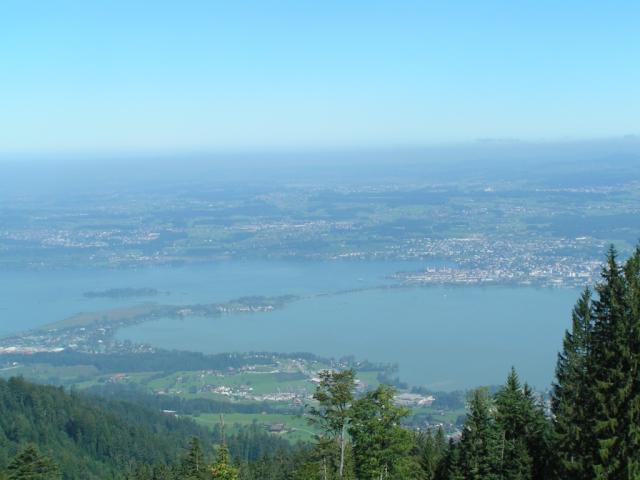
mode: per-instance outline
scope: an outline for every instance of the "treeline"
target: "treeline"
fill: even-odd
[[[129,352],[97,354],[78,352],[70,350],[54,353],[40,352],[29,355],[19,354],[2,354],[2,360],[6,363],[16,362],[23,364],[47,364],[55,366],[93,366],[101,374],[145,372],[160,372],[167,374],[183,371],[206,370],[219,370],[237,369],[254,364],[275,365],[275,361],[289,359],[300,359],[310,362],[317,362],[329,365],[341,365],[356,368],[360,371],[374,371],[386,369],[387,365],[374,363],[367,361],[357,361],[353,356],[347,356],[337,360],[320,357],[308,352],[280,353],[266,352],[232,353],[208,354],[196,352],[158,349],[154,352],[144,353]]]
[[[504,387],[492,396],[484,389],[475,390],[469,398],[469,414],[460,441],[447,440],[442,430],[420,432],[405,428],[402,423],[409,415],[409,409],[394,404],[395,388],[384,385],[359,397],[355,396],[355,373],[352,369],[339,372],[323,372],[314,397],[317,405],[308,410],[310,420],[320,433],[312,446],[287,450],[283,449],[275,454],[265,455],[256,460],[237,459],[234,463],[226,454],[226,447],[212,461],[198,454],[200,468],[185,471],[183,461],[168,471],[167,466],[146,467],[133,474],[132,479],[141,480],[191,478],[205,480],[223,479],[228,480],[381,480],[419,479],[424,480],[501,479],[553,479],[557,473],[554,451],[554,431],[541,403],[527,386],[522,386],[515,371],[511,372]],[[227,468],[223,476],[215,471],[222,461]]]
[[[281,355],[273,353],[239,353],[205,354],[197,352],[159,350],[152,353],[122,353],[94,354],[70,351],[65,351],[57,353],[36,353],[32,355],[4,355],[3,360],[25,364],[48,364],[56,366],[72,366],[83,365],[95,367],[100,374],[107,374],[125,372],[144,372],[155,371],[167,374],[181,371],[204,370],[218,370],[237,369],[252,363],[261,364],[275,364],[275,360],[279,358],[301,358],[311,361],[320,359],[311,354],[306,353]]]
[[[348,370],[340,372],[324,372],[314,397],[318,405],[309,410],[310,420],[321,432],[314,446],[305,452],[297,452],[297,460],[285,477],[237,477],[250,479],[259,478],[303,480],[347,479],[351,480],[410,479],[433,480],[492,479],[553,479],[555,474],[553,447],[553,428],[545,413],[543,405],[530,388],[521,384],[515,371],[511,372],[504,386],[492,397],[485,388],[474,391],[469,398],[469,412],[460,441],[447,440],[441,429],[420,432],[404,428],[404,421],[410,414],[409,410],[394,403],[395,391],[393,387],[382,385],[358,398],[354,397],[354,371]],[[218,478],[204,475],[203,479]]]
[[[175,458],[175,452],[184,446],[184,439],[193,436],[205,437],[210,435],[207,431],[190,422],[182,422],[168,416],[135,405],[89,399],[73,394],[66,393],[60,388],[35,385],[18,378],[13,378],[7,381],[0,380],[0,469],[7,466],[11,457],[17,454],[23,444],[37,444],[41,450],[48,452],[58,465],[66,478],[108,478],[116,474],[126,465],[133,463],[147,463],[170,462]]]
[[[32,384],[20,378],[0,380],[0,480],[5,474],[11,479],[36,479],[59,478],[84,480],[114,478],[132,478],[136,471],[146,471],[152,464],[156,470],[171,472],[181,464],[180,459],[192,438],[200,438],[205,446],[203,455],[212,454],[213,446],[221,443],[223,435],[219,427],[209,431],[189,420],[178,418],[137,404],[65,392],[61,388]],[[231,456],[239,463],[248,464],[264,458],[282,458],[291,454],[293,448],[287,441],[268,434],[259,425],[251,425],[225,437]],[[42,463],[51,467],[51,475],[31,472],[43,468]]]
[[[317,406],[309,410],[310,419],[321,433],[314,445],[291,446],[286,440],[267,434],[257,423],[231,435],[224,435],[222,424],[208,433],[190,422],[163,415],[133,404],[64,393],[61,389],[34,385],[17,378],[3,383],[3,402],[9,406],[3,413],[2,431],[8,433],[3,463],[8,479],[40,478],[44,479],[65,478],[71,479],[116,478],[132,480],[225,479],[236,480],[391,479],[468,478],[451,476],[460,471],[477,467],[480,473],[491,462],[505,466],[520,458],[523,468],[538,466],[546,467],[546,446],[547,422],[530,393],[521,390],[514,372],[496,398],[500,414],[496,419],[490,411],[488,395],[480,390],[472,397],[470,417],[460,444],[447,442],[442,431],[421,433],[403,427],[402,423],[409,413],[408,409],[394,405],[394,388],[384,385],[355,399],[355,371],[346,370],[341,372],[323,372],[315,396]],[[541,428],[527,437],[524,444],[518,443],[517,436],[500,429],[523,412],[523,422],[539,422]],[[485,433],[492,441],[488,449],[477,448],[478,442]],[[27,421],[19,436],[11,428],[21,417]],[[497,454],[498,448],[502,448],[502,460],[484,460],[484,455]],[[217,445],[215,452],[205,447]],[[528,457],[526,452],[539,452]],[[193,437],[185,451],[189,437]]]

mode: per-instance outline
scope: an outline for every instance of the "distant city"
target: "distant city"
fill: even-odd
[[[455,182],[419,183],[407,179],[394,183],[344,181],[340,183],[308,183],[255,181],[250,187],[222,181],[208,185],[201,182],[150,192],[133,187],[117,195],[107,186],[98,186],[89,193],[84,186],[70,196],[67,191],[50,193],[45,204],[38,193],[5,194],[0,232],[0,264],[3,268],[128,267],[189,264],[242,259],[275,259],[337,261],[383,260],[424,262],[424,270],[400,272],[395,276],[408,284],[512,284],[563,287],[575,287],[593,283],[599,271],[603,253],[609,243],[614,243],[624,256],[640,238],[640,182],[629,176],[585,186],[557,186],[558,181],[486,180],[468,176]]]

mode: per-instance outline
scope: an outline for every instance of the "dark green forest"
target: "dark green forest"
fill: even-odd
[[[307,417],[320,433],[313,442],[295,445],[268,434],[256,425],[225,435],[224,416],[214,431],[203,429],[191,421],[160,413],[158,405],[132,395],[125,401],[70,392],[55,387],[35,385],[16,377],[0,384],[0,479],[76,479],[109,478],[140,480],[166,479],[309,480],[351,479],[356,480],[532,480],[565,479],[627,480],[640,478],[640,248],[626,262],[620,263],[613,247],[609,250],[599,283],[579,296],[557,361],[556,378],[549,401],[544,400],[519,378],[515,370],[508,372],[504,385],[493,394],[482,388],[468,393],[467,416],[460,438],[447,438],[442,430],[416,431],[403,426],[410,411],[394,403],[395,388],[385,385],[357,395],[354,370],[323,372],[311,406],[306,407]]]

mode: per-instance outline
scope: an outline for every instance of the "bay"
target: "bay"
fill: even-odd
[[[537,388],[545,389],[552,381],[557,353],[561,345],[563,332],[569,325],[570,311],[579,292],[567,289],[539,289],[527,287],[471,287],[440,287],[372,290],[304,299],[281,310],[263,314],[238,315],[211,319],[204,318],[168,319],[130,327],[120,332],[120,337],[166,348],[189,349],[211,353],[241,351],[311,352],[326,356],[354,355],[360,359],[399,364],[401,379],[413,385],[425,385],[436,390],[466,389],[481,385],[501,384],[512,366],[516,367],[522,378]]]
[[[523,378],[541,389],[550,384],[563,332],[570,324],[570,312],[579,292],[569,289],[545,289],[530,287],[478,287],[377,288],[395,286],[389,275],[400,270],[416,270],[427,265],[420,262],[336,262],[234,261],[205,265],[169,266],[134,269],[73,269],[50,271],[0,271],[0,336],[36,327],[81,313],[149,302],[180,304],[222,302],[248,295],[298,295],[303,298],[275,312],[225,316],[211,319],[189,318],[182,320],[164,319],[130,327],[119,332],[119,338],[148,343],[159,347],[195,350],[212,353],[238,351],[310,352],[325,356],[353,355],[360,359],[399,363],[401,380],[445,390],[501,383],[512,364],[519,369]],[[139,298],[87,298],[83,294],[89,291],[103,291],[114,288],[153,288],[161,292],[155,296]]]
[[[275,296],[292,294],[303,295],[353,288],[361,288],[390,283],[388,275],[398,270],[420,266],[403,262],[314,262],[260,261],[231,261],[208,264],[177,266],[160,266],[135,269],[77,269],[0,271],[0,335],[7,335],[64,319],[81,312],[89,312],[147,302],[153,302],[180,305],[186,304],[223,302],[244,296],[255,295]],[[150,288],[158,290],[159,294],[155,296],[134,298],[85,297],[83,293],[104,291],[115,288]]]

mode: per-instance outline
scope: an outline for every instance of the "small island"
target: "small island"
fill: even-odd
[[[161,293],[159,290],[152,288],[112,288],[107,290],[97,291],[88,291],[83,293],[83,296],[87,298],[99,298],[120,299],[156,296]]]

